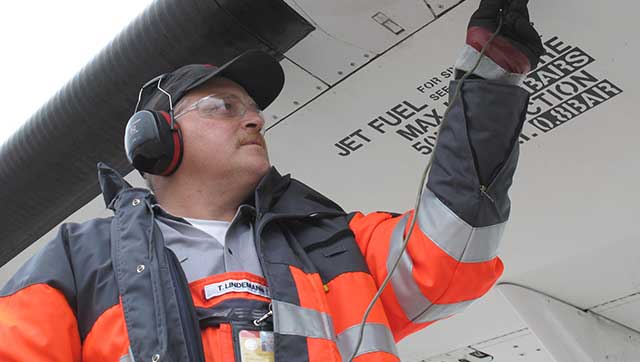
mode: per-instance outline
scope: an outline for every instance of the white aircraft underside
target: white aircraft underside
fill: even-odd
[[[403,362],[523,361],[640,361],[640,233],[635,224],[640,218],[640,168],[638,164],[640,124],[635,108],[640,100],[640,76],[636,69],[640,52],[637,25],[640,3],[632,1],[533,0],[528,7],[549,53],[524,84],[533,95],[521,140],[521,158],[512,189],[512,215],[499,253],[507,268],[497,287],[465,311],[402,340],[399,347]],[[423,119],[436,123],[444,112],[452,64],[464,42],[467,21],[479,1],[435,0],[285,0],[317,29],[285,54],[286,85],[281,96],[266,112],[271,159],[281,172],[291,174],[340,203],[347,210],[402,212],[413,205],[421,173],[431,153],[435,128],[416,128],[417,115],[392,123],[393,107],[424,107]],[[53,234],[53,230],[0,269],[0,285]],[[68,222],[109,215],[100,196],[69,217]],[[133,184],[144,185],[136,172],[126,176]]]

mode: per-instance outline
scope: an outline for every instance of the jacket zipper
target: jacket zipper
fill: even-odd
[[[180,265],[178,259],[170,249],[164,248],[169,260],[169,268],[177,299],[178,305],[179,315],[183,329],[188,357],[188,361],[205,362],[204,353],[201,340],[199,323],[196,315],[194,306],[191,297],[190,290],[186,287],[188,284],[183,272],[179,269]]]
[[[268,285],[271,286],[271,282],[270,277],[264,266],[264,255],[262,249],[261,237],[262,231],[267,224],[275,220],[290,219],[301,219],[315,217],[319,215],[326,216],[333,216],[344,215],[344,212],[337,213],[322,213],[314,212],[306,215],[300,214],[291,214],[269,215],[262,221],[264,215],[262,212],[258,212],[256,207],[256,215],[254,231],[254,242],[257,249],[259,261],[262,267],[263,273]],[[259,319],[253,321],[253,324],[257,327],[268,318],[273,317],[272,304],[271,302],[269,305],[269,311]],[[277,345],[278,334],[276,333],[274,337]],[[235,345],[234,349],[238,347]]]

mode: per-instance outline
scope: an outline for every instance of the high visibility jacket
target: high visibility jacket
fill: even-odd
[[[397,257],[414,211],[398,215],[385,212],[345,213],[338,205],[300,182],[271,170],[259,184],[250,203],[255,211],[253,229],[264,278],[241,272],[214,275],[188,284],[176,257],[165,245],[160,231],[154,220],[153,197],[147,190],[130,187],[115,171],[99,164],[99,179],[107,206],[115,212],[113,217],[60,226],[58,235],[20,269],[0,293],[0,361],[182,361],[239,361],[233,335],[271,307],[273,315],[265,320],[275,335],[275,361],[345,361],[353,353],[364,311]],[[518,158],[518,139],[529,96],[521,88],[488,81],[469,80],[462,89],[463,102],[456,101],[441,134],[432,169],[419,210],[416,227],[391,281],[374,307],[365,325],[365,336],[356,361],[399,361],[395,343],[409,334],[460,311],[487,292],[500,276],[504,266],[495,254],[511,207],[507,194]],[[240,291],[208,299],[206,285],[232,280],[268,286],[269,295]]]

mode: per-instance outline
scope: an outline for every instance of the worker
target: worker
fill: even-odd
[[[529,94],[518,85],[529,70],[535,67],[543,50],[540,39],[529,20],[526,0],[482,0],[468,26],[466,44],[455,65],[458,79],[480,62],[453,100],[446,124],[441,128],[432,166],[418,209],[403,214],[347,212],[325,196],[271,166],[263,134],[265,123],[261,111],[273,102],[283,86],[283,73],[278,62],[263,52],[251,51],[220,67],[191,64],[156,78],[142,87],[138,106],[125,131],[125,146],[128,157],[153,189],[133,188],[110,167],[99,163],[99,179],[106,205],[115,216],[60,226],[57,236],[25,264],[0,291],[0,361],[245,362],[350,361],[399,361],[396,343],[408,335],[463,310],[493,287],[504,269],[496,251],[511,209],[508,194],[518,159],[518,142]],[[397,258],[400,264],[362,326],[361,318]],[[416,225],[403,252],[400,246],[417,211]],[[499,35],[482,51],[499,27]]]

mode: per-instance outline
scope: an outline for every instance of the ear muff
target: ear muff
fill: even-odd
[[[139,171],[156,175],[167,176],[175,172],[181,163],[183,152],[183,144],[181,132],[178,123],[174,121],[172,130],[171,116],[168,112],[143,110],[135,113],[129,120],[126,127],[124,141],[126,155],[129,161]]]

